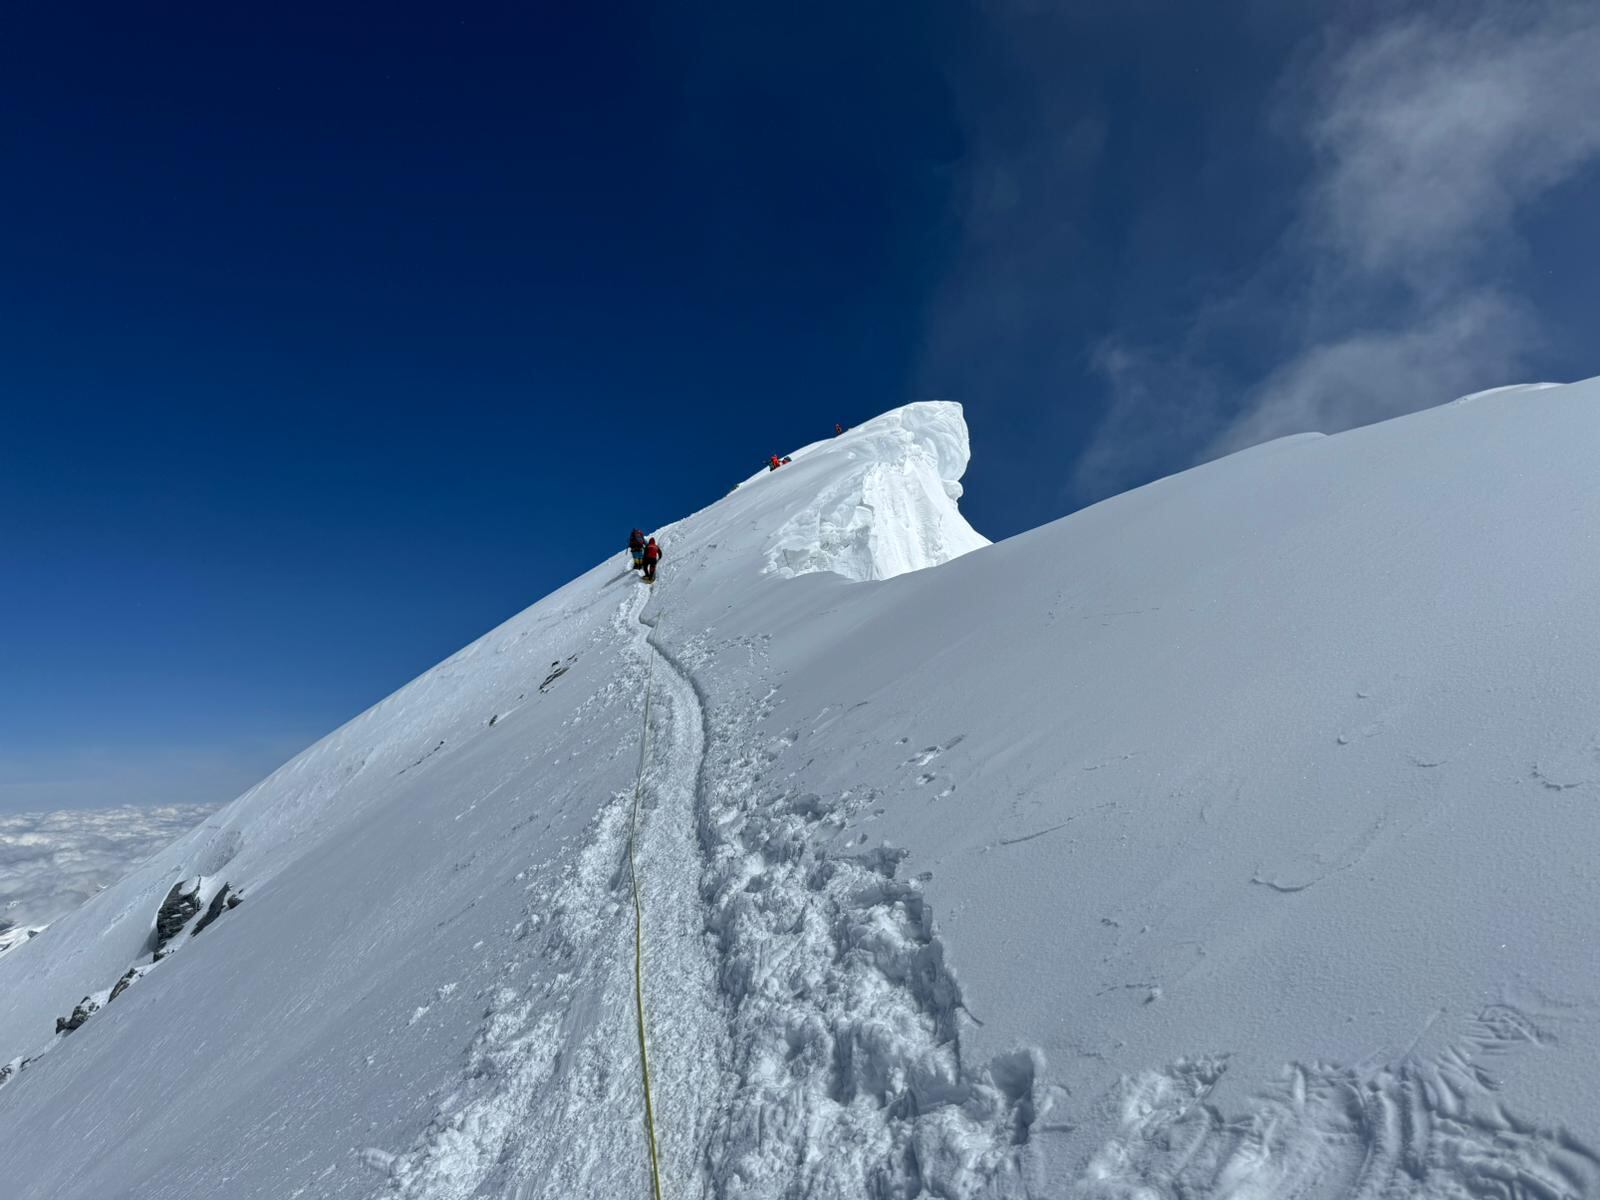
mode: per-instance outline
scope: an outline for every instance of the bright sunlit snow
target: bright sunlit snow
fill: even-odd
[[[959,407],[914,404],[813,447],[665,531],[660,584],[646,589],[617,553],[338,730],[129,876],[0,961],[0,1118],[6,1195],[20,1200],[647,1196],[626,845],[641,764],[646,994],[664,1189],[670,1197],[1577,1197],[1600,1192],[1600,963],[1593,951],[1600,788],[1600,383],[1490,393],[1340,436],[1288,438],[1162,481],[990,547],[956,509],[969,447]]]

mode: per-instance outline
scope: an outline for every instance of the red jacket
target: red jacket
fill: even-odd
[[[658,561],[661,556],[661,548],[653,540],[646,545],[644,552],[644,556],[647,561]]]

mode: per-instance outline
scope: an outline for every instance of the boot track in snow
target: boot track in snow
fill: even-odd
[[[369,1149],[366,1160],[389,1177],[383,1193],[418,1200],[653,1194],[639,1025],[648,1025],[648,1064],[662,1195],[678,1200],[730,1200],[1025,1196],[1024,1169],[1036,1062],[1025,1052],[970,1075],[962,1067],[956,1025],[959,996],[915,884],[897,880],[894,854],[829,855],[819,845],[832,829],[833,810],[814,796],[771,795],[756,783],[770,752],[754,747],[755,725],[773,705],[736,698],[715,709],[692,669],[697,648],[668,645],[660,620],[671,589],[645,592],[620,607],[611,628],[636,642],[630,687],[644,723],[636,787],[602,807],[576,860],[548,893],[530,902],[527,937],[539,932],[540,957],[561,966],[527,990],[497,987],[469,1056],[466,1076],[410,1151],[398,1156]],[[628,929],[635,879],[640,910]]]
[[[669,646],[656,619],[647,643],[662,661],[685,751],[694,750],[703,930],[717,953],[716,1001],[723,1024],[718,1041],[726,1072],[709,1129],[696,1131],[705,1170],[686,1192],[726,1200],[809,1198],[1025,1197],[1038,1168],[1029,1150],[1038,1059],[1026,1049],[971,1072],[961,1062],[958,1027],[960,996],[916,883],[896,879],[900,855],[887,850],[843,855],[826,851],[839,809],[816,796],[774,792],[760,783],[774,752],[755,747],[756,725],[773,711],[772,698],[736,697],[715,706],[692,669],[704,646]],[[665,1100],[657,1104],[665,1129],[678,1117]]]

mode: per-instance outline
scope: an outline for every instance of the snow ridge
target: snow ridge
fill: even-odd
[[[876,588],[851,582],[945,560],[955,544],[940,532],[966,453],[952,406],[896,414],[810,448],[669,529],[663,582],[644,588],[617,554],[357,718],[156,858],[0,961],[0,1050],[7,1195],[23,1200],[283,1200],[532,1200],[649,1195],[634,1011],[626,832],[644,744],[638,852],[645,898],[645,990],[666,1192],[675,1200],[1442,1200],[1600,1197],[1595,1105],[1600,1015],[1589,925],[1600,886],[1586,866],[1600,788],[1600,635],[1593,621],[1600,383],[1538,393],[1538,403],[1473,400],[1341,436],[1283,441],[1168,479],[944,567]],[[247,888],[249,903],[140,983],[152,926],[200,922],[200,875]],[[19,1058],[67,1014],[50,1055],[22,1071]],[[780,529],[796,555],[768,558]]]

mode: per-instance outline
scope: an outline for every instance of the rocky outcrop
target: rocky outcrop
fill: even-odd
[[[156,950],[158,955],[169,941],[175,937],[200,908],[199,891],[200,881],[179,880],[171,889],[158,911],[156,923]]]
[[[86,996],[75,1008],[70,1016],[65,1018],[56,1018],[56,1034],[69,1033],[76,1030],[92,1015],[99,1009],[99,1005],[90,997]]]
[[[68,1034],[78,1029],[105,1004],[113,1002],[157,963],[174,953],[182,943],[177,940],[193,920],[192,935],[197,935],[225,912],[238,906],[244,897],[225,881],[204,905],[201,898],[208,889],[208,875],[201,874],[178,880],[169,890],[156,913],[153,945],[146,943],[149,961],[129,966],[107,993],[97,993],[102,999],[87,995],[74,1008],[69,1016],[56,1018],[55,1031],[58,1036]],[[14,922],[0,920],[0,953],[9,948],[5,939],[24,940],[41,930],[37,929],[19,929]],[[29,1065],[30,1059],[20,1058],[0,1063],[0,1087],[14,1079]]]
[[[131,984],[139,975],[138,967],[129,969],[114,986],[107,1000],[108,1004],[118,998]]]
[[[196,936],[212,923],[226,910],[236,907],[243,900],[240,894],[232,891],[229,884],[225,883],[212,899],[205,913],[196,924],[190,936]]]

